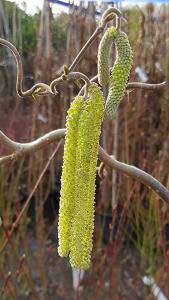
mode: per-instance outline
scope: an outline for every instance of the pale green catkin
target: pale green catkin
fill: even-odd
[[[72,267],[86,269],[89,267],[92,247],[92,240],[94,224],[94,206],[95,184],[96,168],[98,153],[99,138],[101,130],[101,124],[103,116],[103,95],[99,87],[96,83],[92,83],[88,89],[88,99],[85,101],[83,110],[80,116],[80,119],[78,133],[78,139],[76,171],[75,177],[76,187],[76,203],[74,213],[72,220],[71,237],[71,241],[70,262]]]
[[[112,45],[114,42],[117,35],[117,31],[115,27],[111,27],[107,29],[102,38],[99,45],[98,50],[98,81],[101,86],[103,86],[109,83],[110,72],[109,71],[109,64],[110,52]]]
[[[79,120],[81,112],[83,108],[83,101],[84,103],[83,97],[77,96],[73,102],[72,102],[66,118],[66,133],[64,149],[64,157],[62,173],[61,182],[61,190],[60,205],[59,214],[58,231],[59,243],[58,252],[60,256],[68,256],[70,249],[70,234],[71,222],[75,203],[76,199],[75,192],[75,175],[76,161],[77,157],[76,156],[77,144],[78,132]]]
[[[109,91],[105,108],[105,113],[106,115],[109,119],[113,117],[116,112],[121,100],[124,96],[130,72],[132,66],[133,58],[132,50],[128,40],[128,36],[123,32],[119,31],[116,37],[115,41],[117,57],[114,65],[112,69],[110,78],[109,83]]]

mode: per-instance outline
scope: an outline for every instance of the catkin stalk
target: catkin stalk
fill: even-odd
[[[61,185],[61,190],[60,203],[59,214],[58,231],[59,243],[58,252],[60,256],[68,256],[70,249],[70,238],[71,222],[76,199],[75,192],[75,176],[76,162],[77,156],[76,158],[77,142],[78,132],[79,120],[83,107],[83,98],[77,96],[73,102],[72,102],[66,118],[66,133],[64,149],[64,158],[62,170]]]
[[[84,107],[80,117],[78,132],[78,143],[76,155],[77,155],[76,160],[75,184],[76,194],[76,202],[72,220],[71,235],[71,241],[70,262],[72,267],[86,269],[90,266],[90,259],[92,247],[92,239],[94,224],[94,203],[95,185],[96,167],[98,152],[99,139],[101,128],[101,123],[103,115],[103,95],[99,87],[96,83],[92,83],[88,89],[88,99],[84,103]]]

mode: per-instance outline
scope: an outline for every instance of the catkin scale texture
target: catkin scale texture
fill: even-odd
[[[117,57],[114,65],[111,71],[111,73],[109,81],[109,91],[105,108],[105,113],[106,115],[109,119],[113,117],[113,116],[116,112],[121,100],[124,96],[127,84],[127,83],[131,68],[133,59],[132,50],[129,43],[127,35],[123,32],[119,31],[116,37],[115,41]]]
[[[115,29],[117,28],[111,27],[107,29],[102,38],[99,45],[98,50],[98,81],[101,86],[103,86],[109,83],[109,78],[110,74],[109,69],[109,62],[110,52],[112,45],[114,42],[117,35],[117,30]]]
[[[60,203],[59,214],[58,231],[59,243],[58,252],[60,256],[68,256],[70,249],[70,235],[71,221],[75,204],[76,199],[75,194],[75,180],[76,158],[77,141],[79,121],[80,115],[83,108],[83,98],[77,96],[73,102],[72,102],[66,118],[66,132],[64,150],[64,158],[62,170],[61,185],[61,190]]]
[[[103,116],[103,95],[97,84],[92,83],[88,90],[88,100],[84,102],[84,107],[80,117],[78,133],[77,161],[75,174],[76,190],[76,203],[72,220],[71,235],[71,241],[70,262],[72,267],[86,269],[90,266],[90,259],[92,247],[92,239],[94,224],[94,206],[95,184],[96,168],[98,152],[99,139],[101,128],[101,124]]]

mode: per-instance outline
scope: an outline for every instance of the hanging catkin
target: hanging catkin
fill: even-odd
[[[129,43],[128,38],[128,36],[123,32],[119,31],[115,39],[116,51],[117,58],[111,72],[111,74],[109,82],[109,90],[106,104],[105,109],[105,113],[106,115],[109,119],[113,117],[113,116],[116,112],[121,100],[124,96],[127,84],[127,83],[131,68],[133,59],[132,50]]]
[[[111,27],[107,29],[102,38],[99,45],[98,52],[98,81],[101,86],[103,86],[109,83],[110,72],[109,69],[109,64],[110,52],[112,45],[114,42],[117,35],[117,31],[115,27]]]
[[[77,149],[75,183],[76,195],[74,212],[72,220],[71,235],[71,241],[70,262],[72,267],[86,269],[90,266],[90,259],[92,247],[92,239],[94,223],[94,205],[95,183],[96,166],[98,153],[99,138],[101,130],[101,124],[103,116],[103,95],[99,87],[96,83],[92,83],[88,89],[88,99],[84,102],[84,106],[80,118],[78,132],[78,144]]]
[[[70,249],[70,235],[71,221],[73,213],[75,203],[76,199],[75,188],[75,173],[76,163],[77,155],[76,157],[77,141],[78,133],[79,119],[81,112],[83,108],[83,98],[77,96],[73,102],[72,102],[66,118],[66,133],[64,149],[64,159],[62,171],[61,184],[61,192],[60,203],[59,216],[58,231],[59,243],[58,252],[60,256],[68,256]]]

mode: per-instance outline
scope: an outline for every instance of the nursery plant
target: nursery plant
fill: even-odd
[[[46,145],[65,137],[64,154],[61,182],[61,190],[58,229],[59,244],[58,251],[60,257],[69,256],[71,266],[77,268],[88,270],[91,262],[92,240],[93,236],[95,199],[95,186],[96,170],[100,175],[100,168],[107,166],[135,179],[140,181],[151,189],[162,199],[169,205],[169,191],[159,181],[149,174],[133,166],[117,161],[115,157],[109,155],[99,144],[102,123],[104,119],[113,119],[120,103],[126,94],[136,89],[160,89],[165,86],[165,82],[154,84],[135,82],[130,82],[129,78],[134,56],[127,34],[121,30],[121,23],[123,19],[121,11],[113,7],[106,10],[102,17],[98,26],[95,31],[74,60],[70,66],[63,66],[63,73],[60,77],[53,80],[49,85],[45,83],[37,83],[25,92],[23,89],[23,71],[21,57],[15,46],[8,41],[0,38],[0,44],[10,49],[15,57],[17,66],[17,71],[16,92],[21,99],[28,96],[35,100],[39,97],[50,94],[57,95],[57,86],[63,81],[85,82],[79,93],[72,102],[67,113],[66,122],[66,129],[57,129],[44,135],[33,142],[25,143],[19,143],[8,138],[5,134],[0,131],[0,142],[13,153],[0,158],[1,165],[13,160],[20,159],[24,156],[32,153],[41,149]],[[104,32],[98,48],[98,74],[90,80],[85,74],[78,72],[74,72],[74,70],[82,59],[87,49],[92,46],[93,41]],[[8,233],[7,239],[0,250],[2,252],[14,230],[18,225],[22,218],[25,210],[29,204],[31,197],[29,197],[23,208]],[[116,57],[113,67],[111,67],[110,60],[112,47],[116,49]],[[114,21],[116,25],[107,28],[108,23]],[[108,93],[107,100],[103,92],[106,87]],[[3,220],[1,220],[1,226],[3,226]],[[101,163],[99,167],[98,158]]]

